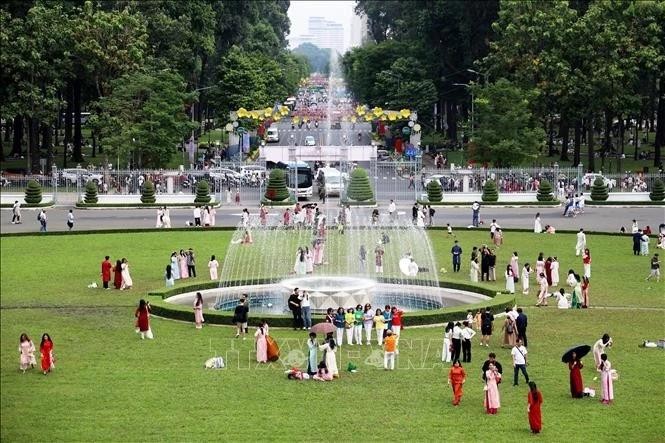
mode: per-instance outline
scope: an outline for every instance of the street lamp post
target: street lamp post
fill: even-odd
[[[471,139],[473,139],[474,135],[474,104],[474,92],[470,85],[466,84],[458,83],[453,83],[453,86],[463,86],[469,89],[470,89],[471,97]]]
[[[487,72],[483,73],[476,71],[472,69],[467,69],[466,71],[470,73],[475,74],[479,76],[483,76],[485,85],[486,87],[489,81],[489,73]]]

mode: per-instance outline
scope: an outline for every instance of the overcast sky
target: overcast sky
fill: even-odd
[[[291,22],[290,35],[297,36],[308,33],[308,18],[311,16],[322,16],[329,20],[340,23],[344,26],[345,34],[345,47],[349,47],[351,35],[351,21],[354,14],[355,1],[311,1],[291,0],[288,15]]]

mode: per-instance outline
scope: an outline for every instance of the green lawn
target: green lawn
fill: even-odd
[[[149,233],[1,238],[0,339],[1,441],[61,441],[246,440],[316,441],[333,439],[417,441],[451,439],[462,441],[509,441],[528,437],[525,386],[512,387],[508,350],[500,349],[498,335],[490,348],[504,365],[507,379],[500,385],[502,408],[497,416],[484,415],[479,368],[488,350],[475,345],[461,407],[450,406],[451,394],[445,383],[446,371],[440,362],[442,328],[408,328],[403,332],[397,371],[387,373],[373,365],[380,353],[377,346],[343,347],[337,361],[342,368],[351,360],[359,366],[358,374],[343,373],[340,380],[330,383],[288,381],[283,374],[284,363],[294,364],[303,356],[305,333],[273,329],[272,334],[282,345],[282,361],[266,367],[254,364],[252,341],[235,340],[229,327],[207,327],[198,332],[191,324],[153,318],[154,341],[140,341],[133,331],[133,311],[138,299],[149,289],[163,286],[162,271],[171,250],[193,247],[198,252],[200,280],[207,278],[205,264],[210,253],[224,258],[231,232],[153,232]],[[614,306],[623,308],[562,311],[552,308],[533,309],[534,297],[517,296],[529,316],[529,373],[542,389],[544,429],[540,441],[661,441],[665,429],[659,411],[665,404],[663,350],[638,348],[640,341],[664,337],[665,283],[644,283],[649,258],[632,256],[629,237],[588,235],[593,258],[591,296],[592,306]],[[615,405],[603,407],[597,399],[571,400],[568,391],[568,369],[559,361],[561,353],[572,344],[591,343],[608,331],[616,341],[608,356],[622,377],[615,384]],[[581,261],[574,257],[574,236],[507,233],[497,261],[505,266],[507,255],[514,250],[533,263],[539,250],[560,257],[562,277],[570,266],[581,271]],[[58,367],[47,378],[35,371],[22,375],[18,369],[18,336],[27,331],[36,343],[45,330],[53,336]],[[130,259],[135,287],[129,292],[90,290],[87,285],[98,278],[98,266],[104,254]],[[452,241],[442,232],[430,234],[441,267],[450,268],[449,252]],[[457,232],[467,259],[471,246],[486,241],[486,232]],[[208,372],[201,366],[216,352],[226,357],[228,369]],[[599,388],[589,357],[583,373],[585,385]],[[461,274],[444,273],[442,279],[467,281],[468,267],[465,259]]]

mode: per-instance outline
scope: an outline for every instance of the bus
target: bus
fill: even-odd
[[[295,192],[296,198],[309,198],[313,196],[313,172],[311,167],[308,163],[301,161],[296,162],[278,163],[277,167],[285,169],[286,175],[287,188],[291,192]],[[294,187],[293,176],[297,177],[297,183]]]

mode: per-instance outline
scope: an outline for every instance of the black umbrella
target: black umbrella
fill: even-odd
[[[562,359],[561,359],[563,363],[568,363],[573,359],[572,354],[575,353],[577,359],[580,359],[587,355],[591,349],[591,346],[587,345],[578,345],[571,348],[563,354]]]

